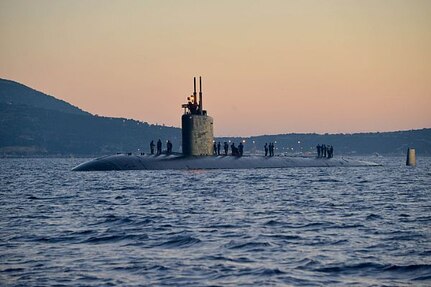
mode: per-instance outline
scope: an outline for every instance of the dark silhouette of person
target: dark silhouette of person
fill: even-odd
[[[217,145],[215,141],[213,144],[213,155],[217,155]]]
[[[238,156],[243,156],[243,150],[244,146],[242,142],[241,141],[238,147]]]
[[[153,156],[154,153],[154,149],[155,145],[153,139],[150,144],[150,151]]]
[[[189,109],[191,114],[197,114],[198,106],[198,105],[195,101],[194,99],[192,103],[192,100],[193,96],[189,97],[188,98],[188,109]]]
[[[160,155],[162,151],[162,143],[160,139],[159,139],[157,143],[157,155]]]
[[[331,146],[333,145],[329,146],[328,158],[332,158],[333,156],[333,146]]]
[[[234,143],[232,141],[231,148],[231,152],[232,156],[235,156],[236,154],[236,148]]]
[[[323,144],[322,147],[322,157],[325,158],[327,157],[327,148],[325,144]]]
[[[229,146],[227,142],[224,142],[224,148],[225,156],[229,155],[228,154],[228,152]]]
[[[264,148],[265,154],[265,158],[268,154],[268,145],[269,144],[265,143]]]
[[[220,155],[221,145],[221,144],[219,141],[217,144],[217,155]]]
[[[269,148],[270,157],[274,156],[274,144],[272,143],[270,143]]]
[[[317,157],[320,158],[321,156],[321,147],[319,143],[316,147],[317,151]]]
[[[167,143],[167,154],[173,153],[172,152],[172,147],[173,147],[171,142],[168,140]]]

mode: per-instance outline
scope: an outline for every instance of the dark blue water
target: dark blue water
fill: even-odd
[[[431,158],[419,158],[417,168],[404,167],[404,158],[367,158],[382,163],[384,167],[370,168],[309,168],[193,171],[70,172],[83,159],[0,159],[0,286],[142,286],[146,285],[197,286],[283,286],[287,285],[300,286],[431,286]]]

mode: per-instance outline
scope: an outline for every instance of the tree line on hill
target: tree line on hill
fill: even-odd
[[[431,129],[422,129],[417,130],[390,132],[360,133],[348,134],[300,134],[296,133],[290,134],[266,135],[243,138],[235,137],[223,137],[215,139],[220,142],[231,141],[238,143],[245,140],[245,150],[258,152],[263,150],[265,143],[275,143],[276,154],[312,154],[316,153],[316,145],[321,144],[333,146],[335,155],[368,155],[372,154],[389,155],[405,155],[407,148],[412,147],[416,148],[417,152],[422,155],[431,156]]]

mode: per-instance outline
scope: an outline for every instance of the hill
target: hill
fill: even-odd
[[[4,79],[0,79],[0,104],[12,105],[17,106],[23,105],[36,108],[39,108],[80,115],[90,115],[90,113],[84,111],[62,100],[57,99],[52,96],[43,93],[35,90],[24,85],[13,81]]]
[[[45,155],[53,156],[57,155],[92,156],[110,154],[118,152],[148,152],[149,141],[160,139],[164,142],[169,139],[174,144],[174,151],[180,151],[181,141],[181,132],[179,128],[155,125],[130,119],[95,116],[72,105],[13,81],[0,79],[0,155],[7,156],[35,156]],[[419,155],[431,155],[431,129],[376,133],[341,134],[293,134],[265,135],[245,138],[225,137],[218,137],[216,141],[232,141],[238,143],[245,140],[245,151],[261,152],[266,142],[276,142],[276,153],[314,153],[316,144],[328,144],[334,146],[335,154],[369,154],[404,155],[407,147],[415,147]]]
[[[181,138],[181,132],[179,128],[160,126],[123,118],[102,117],[93,115],[65,102],[15,82],[1,79],[0,84],[0,155],[76,155],[80,156],[89,155],[98,155],[121,152],[148,150],[148,143],[152,140],[162,139],[163,142],[169,139],[173,142],[175,150],[179,149]]]
[[[405,155],[407,147],[412,147],[416,148],[419,155],[431,156],[431,129],[421,129],[419,130],[389,132],[363,133],[347,134],[326,134],[322,135],[316,134],[290,134],[268,135],[244,138],[218,138],[221,142],[230,140],[238,143],[242,140],[246,140],[246,145],[251,151],[254,147],[258,150],[262,150],[265,143],[274,142],[278,153],[285,153],[289,154],[302,153],[310,153],[315,152],[317,144],[333,145],[336,154],[353,155],[379,154],[386,155]]]

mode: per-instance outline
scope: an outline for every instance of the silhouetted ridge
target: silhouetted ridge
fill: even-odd
[[[46,109],[75,114],[84,115],[90,115],[90,113],[84,111],[62,100],[57,99],[54,97],[35,90],[24,85],[13,81],[4,79],[0,79],[0,103],[11,105],[25,105],[33,107]]]
[[[164,141],[170,138],[176,151],[180,145],[181,139],[180,129],[150,124],[130,119],[95,116],[63,101],[50,96],[13,81],[0,79],[0,155],[99,155],[142,150],[146,151],[149,142],[160,138]]]

